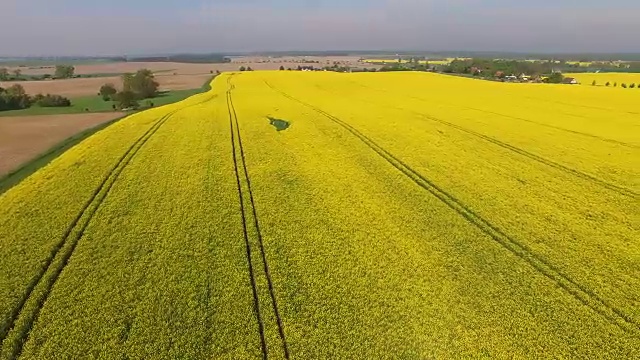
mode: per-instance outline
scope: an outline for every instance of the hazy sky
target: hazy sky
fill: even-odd
[[[289,50],[395,49],[402,50],[488,50],[531,52],[640,52],[640,0],[325,0],[105,0],[0,0],[0,56],[49,55],[108,55],[183,52],[203,52]]]

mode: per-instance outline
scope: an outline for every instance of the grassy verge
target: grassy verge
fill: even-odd
[[[32,160],[24,164],[15,170],[3,176],[0,176],[0,195],[50,162],[74,146],[95,133],[130,115],[129,114],[85,130],[68,138]],[[153,100],[156,107],[157,106],[165,105],[183,100],[198,93],[207,91],[211,89],[210,83],[210,79],[199,89],[195,89],[170,92]],[[57,109],[55,108],[37,108],[40,109]],[[101,98],[97,97],[101,102],[105,103]],[[41,114],[30,114],[33,115],[39,115]],[[50,113],[41,115],[49,115]]]

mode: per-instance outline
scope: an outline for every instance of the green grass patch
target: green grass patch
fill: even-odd
[[[71,99],[72,105],[68,107],[40,107],[36,105],[26,109],[6,111],[0,112],[0,117],[15,116],[55,115],[66,114],[109,112],[114,111],[113,106],[116,103],[112,101],[104,101],[99,95],[80,97]],[[140,104],[143,108],[148,101],[152,101],[155,107],[165,105],[183,100],[202,91],[201,89],[192,89],[188,90],[179,90],[160,93],[156,98],[141,100]]]

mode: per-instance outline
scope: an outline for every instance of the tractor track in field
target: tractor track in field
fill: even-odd
[[[10,347],[9,359],[17,359],[21,354],[33,326],[37,320],[41,310],[48,298],[54,286],[68,263],[85,231],[121,174],[138,152],[159,129],[176,113],[184,109],[178,109],[167,114],[158,119],[143,135],[136,140],[118,160],[116,164],[106,175],[68,227],[60,241],[55,245],[41,270],[28,286],[24,295],[12,313],[10,322],[3,327],[0,336],[0,355],[7,351],[6,347]],[[29,302],[35,295],[35,305],[27,308]],[[18,331],[17,337],[10,337],[12,331]],[[34,294],[39,285],[44,288]],[[24,321],[20,321],[21,316],[29,316]],[[211,100],[208,99],[198,104]],[[72,236],[76,229],[76,235]],[[30,311],[25,314],[25,310]]]
[[[599,185],[610,190],[629,197],[635,198],[639,194],[625,187],[610,183],[576,169],[566,166],[525,150],[509,144],[492,137],[488,136],[466,128],[426,114],[408,110],[421,117],[428,119],[469,134],[521,155],[548,166],[567,173],[582,179]]]
[[[402,111],[407,111],[412,113],[417,116],[433,121],[484,140],[540,163],[593,183],[597,184],[603,187],[622,195],[634,198],[639,197],[638,193],[625,187],[610,183],[584,172],[561,164],[507,143],[487,135],[482,134],[473,130],[451,123],[426,113],[400,107],[389,105],[382,105],[382,106]],[[360,99],[361,101],[374,104],[366,100]],[[327,92],[332,93],[330,90],[322,89]]]
[[[587,137],[605,142],[635,149],[640,148],[639,146],[632,144],[591,134],[568,129],[548,124],[542,123],[532,120],[520,117],[477,108],[459,104],[455,105],[441,102],[441,104],[451,107],[457,107],[478,112],[495,115],[515,120],[522,121],[541,126],[573,134]],[[352,82],[352,83],[365,88],[384,93],[388,93],[388,91],[376,88],[356,82]],[[427,103],[429,103],[429,101],[423,98],[407,95],[401,95],[403,96],[412,99]]]
[[[247,220],[245,214],[245,206],[243,198],[243,194],[240,171],[243,171],[249,196],[252,215],[254,220],[253,225],[256,230],[258,240],[259,250],[267,283],[273,309],[277,324],[279,335],[281,339],[285,359],[289,359],[290,357],[282,320],[280,315],[270,270],[268,264],[256,208],[248,170],[240,131],[238,118],[232,98],[232,90],[236,88],[231,82],[231,76],[227,81],[228,85],[227,96],[227,104],[229,115],[234,166],[239,197],[247,257],[248,264],[253,295],[254,305],[259,328],[263,359],[268,359],[268,350],[264,333],[264,323],[261,317],[255,274],[252,263],[251,246],[249,239]],[[240,169],[238,162],[237,150],[239,150],[242,169]],[[238,145],[236,148],[236,138]]]
[[[588,307],[612,324],[627,332],[640,332],[640,323],[596,294],[590,289],[578,283],[544,258],[536,254],[526,245],[506,234],[500,229],[483,218],[468,206],[410,167],[404,162],[383,148],[368,137],[344,121],[308,103],[298,99],[278,89],[265,81],[266,85],[276,92],[289,99],[313,110],[340,126],[355,136],[371,149],[404,174],[419,186],[433,195],[478,228],[501,246],[530,265],[538,272],[550,280],[579,302]]]
[[[381,105],[387,108],[391,108],[401,111],[407,111],[421,117],[461,131],[489,142],[538,162],[582,179],[599,185],[610,190],[629,197],[634,198],[639,197],[638,193],[625,187],[610,183],[584,172],[561,164],[504,142],[497,139],[449,122],[426,113],[391,105]],[[329,93],[335,94],[330,90],[319,87],[322,90]],[[372,104],[374,103],[363,99],[359,99],[360,101]],[[410,97],[415,99],[425,101],[419,98]]]

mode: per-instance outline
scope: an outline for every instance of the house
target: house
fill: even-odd
[[[566,77],[563,79],[563,83],[566,84],[578,84],[578,80],[572,77]]]
[[[514,75],[507,75],[509,76],[505,76],[504,79],[506,81],[516,81],[519,79]]]

